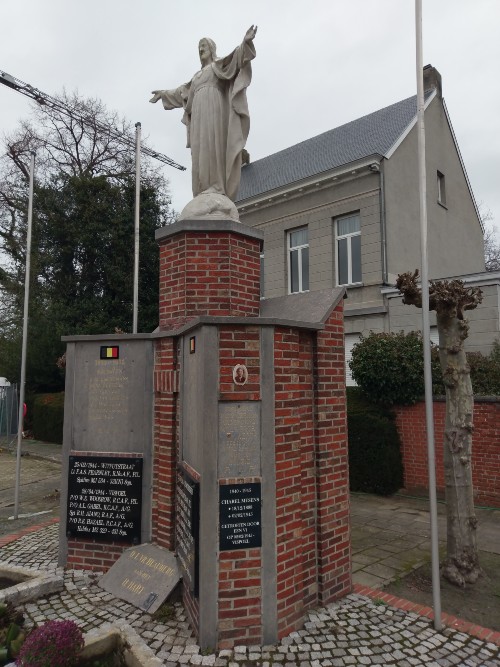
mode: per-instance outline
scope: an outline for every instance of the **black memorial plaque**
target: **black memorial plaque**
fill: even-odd
[[[219,526],[220,550],[230,550],[260,547],[262,543],[261,514],[261,483],[249,483],[247,484],[236,484],[220,485],[219,490]]]
[[[67,537],[88,537],[105,541],[122,541],[138,544],[141,538],[142,473],[143,462],[141,458],[80,456],[69,456],[67,516]]]
[[[198,596],[199,578],[199,531],[200,507],[199,482],[194,481],[185,471],[179,471],[176,497],[177,507],[176,538],[176,550],[178,559],[183,575],[184,580],[194,595]]]

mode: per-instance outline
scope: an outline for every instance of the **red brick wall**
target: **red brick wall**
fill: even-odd
[[[302,468],[301,433],[301,418],[312,419],[312,405],[307,406],[300,380],[305,380],[301,356],[301,335],[297,329],[287,328],[276,328],[274,338],[275,376],[275,450],[276,472],[276,498],[278,629],[280,638],[301,626],[304,610],[304,560],[302,550],[303,517],[302,512],[302,476],[308,473]],[[314,460],[308,463],[314,472]]]
[[[283,636],[302,625],[304,610],[340,597],[351,591],[347,436],[345,402],[343,328],[343,303],[329,317],[325,330],[314,334],[302,332],[296,329],[277,328],[275,332],[276,448],[276,463],[279,635]]]
[[[177,434],[178,414],[178,390],[179,372],[176,347],[178,341],[173,338],[163,338],[156,341],[154,380],[154,420],[153,443],[153,486],[152,509],[152,539],[159,545],[171,550],[174,548],[174,522],[175,480],[178,442]]]
[[[260,400],[260,328],[253,326],[220,326],[219,331],[219,352],[220,374],[219,384],[220,392],[219,397],[221,401],[232,400],[238,401]],[[248,372],[248,381],[243,385],[236,384],[233,379],[233,368],[239,364],[246,365]]]
[[[75,569],[81,569],[105,572],[117,561],[125,549],[131,547],[130,543],[120,543],[116,542],[110,543],[104,543],[91,540],[68,538],[68,548],[67,567],[71,567]]]
[[[483,401],[476,399],[474,409],[474,426],[472,456],[472,467],[475,504],[480,505],[500,507],[500,401]],[[428,488],[426,427],[425,426],[425,404],[421,402],[411,406],[399,406],[395,408],[397,426],[401,440],[404,470],[404,483],[407,491],[417,493]],[[444,493],[443,448],[445,417],[445,401],[434,401],[434,418],[436,461],[436,479],[438,491]]]
[[[224,316],[255,316],[259,315],[260,299],[260,244],[259,240],[228,232],[179,232],[178,234],[160,241],[160,328],[167,329],[182,324],[194,317],[201,315]]]
[[[218,606],[219,612],[218,635],[218,648],[232,648],[235,644],[258,645],[262,644],[262,635],[261,598],[262,594],[261,581],[261,548],[230,551],[221,551],[219,555]]]
[[[341,301],[329,317],[324,330],[318,332],[316,360],[317,389],[316,404],[316,433],[318,490],[317,494],[319,603],[324,604],[348,594],[352,589],[350,538],[348,460],[348,447],[345,393],[343,302]]]

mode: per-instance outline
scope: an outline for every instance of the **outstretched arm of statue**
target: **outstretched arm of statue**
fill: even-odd
[[[257,26],[252,25],[247,31],[244,38],[244,42],[248,42],[253,40],[255,38],[257,31]]]
[[[168,90],[156,90],[152,91],[153,96],[149,101],[152,103],[156,103],[157,101],[162,100],[163,106],[166,110],[177,108],[182,108],[184,104],[186,85],[183,85],[176,89]]]
[[[152,91],[153,97],[149,100],[151,103],[155,103],[161,99],[161,95],[162,91],[158,90],[154,90],[156,91]]]

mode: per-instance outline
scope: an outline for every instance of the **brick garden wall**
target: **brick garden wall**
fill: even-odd
[[[474,408],[474,426],[472,456],[472,469],[474,492],[474,500],[477,505],[500,507],[500,399],[484,399],[476,398]],[[421,402],[411,406],[397,406],[395,410],[397,427],[401,440],[404,470],[404,483],[407,491],[417,493],[428,489],[426,426],[425,428],[425,404]],[[438,492],[444,493],[443,449],[445,417],[445,401],[434,401],[434,421],[436,452],[436,479]]]

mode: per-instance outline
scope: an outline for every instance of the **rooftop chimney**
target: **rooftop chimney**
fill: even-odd
[[[428,64],[423,68],[424,91],[436,89],[439,97],[442,97],[442,81],[440,73],[432,65]]]

